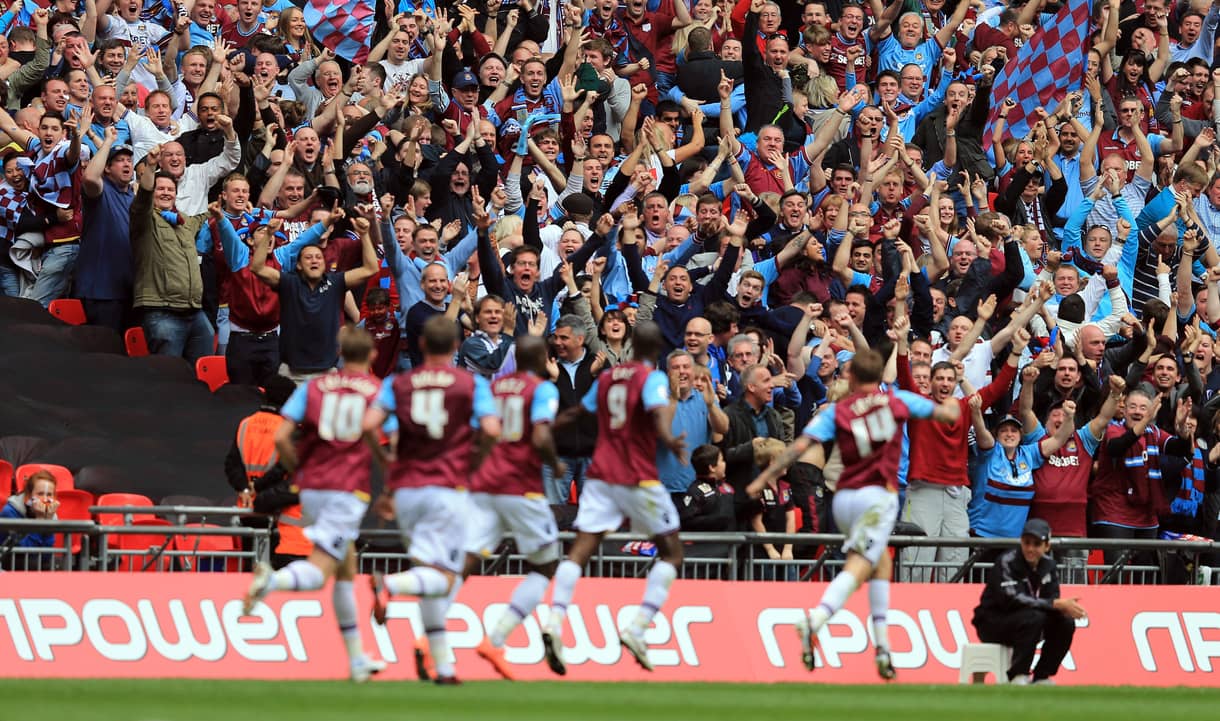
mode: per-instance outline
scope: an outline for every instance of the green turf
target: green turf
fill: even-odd
[[[524,719],[528,721],[638,720],[643,721],[742,721],[794,719],[884,719],[888,721],[997,721],[1165,719],[1213,719],[1220,704],[1220,689],[1173,689],[1070,687],[847,686],[814,684],[752,685],[728,684],[624,684],[484,682],[441,688],[415,682],[375,682],[360,687],[338,682],[278,682],[77,680],[0,681],[0,718],[7,720],[46,719],[57,721],[228,721],[240,718],[261,721],[358,721],[446,719]]]

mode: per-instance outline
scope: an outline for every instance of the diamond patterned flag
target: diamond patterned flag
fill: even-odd
[[[331,50],[337,55],[357,64],[365,63],[369,53],[376,12],[373,0],[310,0],[303,9],[304,19],[318,42]]]
[[[985,148],[990,151],[993,125],[999,114],[1004,98],[1012,98],[1017,104],[1007,119],[1007,130],[1012,137],[1023,137],[1029,132],[1029,120],[1038,106],[1050,110],[1070,91],[1080,86],[1088,50],[1092,0],[1067,0],[1054,15],[1044,19],[1029,41],[1019,49],[1016,59],[1007,62],[994,82],[988,123],[983,138]]]

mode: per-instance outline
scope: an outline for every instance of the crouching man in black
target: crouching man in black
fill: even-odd
[[[1008,680],[1014,684],[1051,683],[1071,645],[1075,627],[1074,621],[1087,615],[1076,599],[1061,599],[1056,562],[1049,556],[1051,530],[1048,523],[1040,519],[1029,519],[1023,529],[1020,548],[1004,552],[996,561],[972,621],[982,642],[1001,644],[1013,648],[1012,664],[1008,671]],[[1039,641],[1044,641],[1039,662],[1030,675],[1035,649]]]

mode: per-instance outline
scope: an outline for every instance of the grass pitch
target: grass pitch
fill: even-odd
[[[528,721],[591,721],[596,720],[695,721],[779,721],[783,719],[884,719],[888,721],[953,721],[960,719],[993,721],[1165,719],[1213,719],[1220,704],[1220,689],[1174,689],[1079,687],[918,686],[914,685],[862,686],[810,684],[633,684],[477,682],[442,688],[416,682],[373,682],[360,687],[341,682],[200,681],[169,680],[46,680],[0,681],[0,720],[50,719],[57,721],[346,721],[485,719],[522,719]]]

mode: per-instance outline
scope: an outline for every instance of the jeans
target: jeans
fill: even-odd
[[[20,272],[12,265],[8,262],[7,257],[0,261],[0,296],[17,297],[21,297],[21,289]]]
[[[227,355],[226,350],[230,340],[231,328],[229,321],[229,311],[228,306],[222,306],[217,309],[216,324],[217,346],[216,354],[221,355]]]
[[[660,98],[664,99],[669,90],[676,85],[676,73],[665,73],[658,71],[656,74],[656,85]]]
[[[563,478],[554,478],[549,466],[543,465],[543,484],[548,503],[555,505],[565,505],[569,503],[571,482],[575,479],[578,494],[585,478],[585,474],[591,462],[591,457],[559,457],[566,468]]]
[[[214,344],[214,332],[211,324],[202,310],[198,309],[190,310],[146,309],[142,325],[146,336],[150,352],[154,354],[184,357],[193,366],[197,359],[212,353]]]
[[[76,262],[79,251],[79,243],[74,242],[50,246],[43,255],[41,269],[28,295],[32,299],[47,307],[51,301],[65,297],[70,283],[75,271]]]

